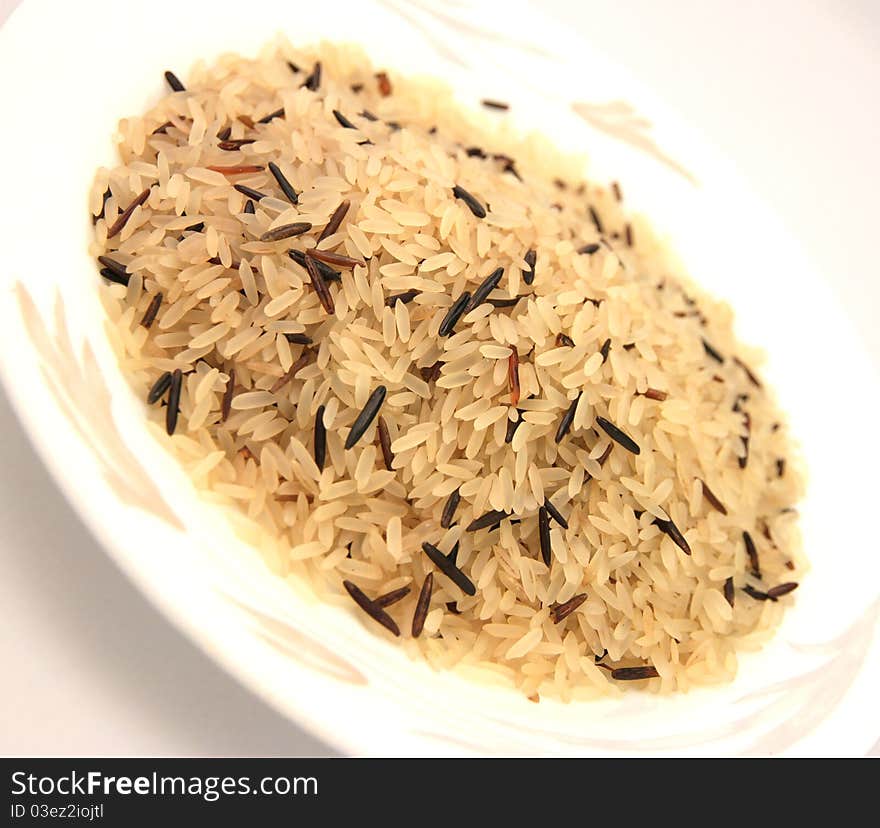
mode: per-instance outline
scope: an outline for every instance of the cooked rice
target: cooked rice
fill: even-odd
[[[124,264],[129,284],[107,283],[102,292],[125,374],[143,396],[165,372],[183,371],[176,434],[166,438],[163,407],[152,405],[147,415],[211,501],[230,505],[231,525],[259,549],[274,572],[306,578],[318,594],[359,612],[342,586],[387,627],[379,596],[409,586],[410,592],[387,609],[402,631],[403,646],[436,666],[514,684],[525,694],[584,699],[617,689],[622,678],[658,675],[626,686],[671,691],[732,678],[738,648],[752,649],[768,638],[790,598],[754,599],[775,585],[794,583],[801,568],[795,512],[803,478],[772,392],[752,380],[758,355],[734,339],[731,310],[688,282],[642,220],[625,212],[612,188],[581,181],[582,161],[563,158],[541,139],[515,136],[495,116],[460,110],[442,88],[379,73],[348,46],[301,50],[279,41],[253,60],[225,54],[214,66],[199,65],[147,114],[119,122],[119,167],[98,170],[88,206],[96,220],[93,250]],[[364,262],[351,269],[314,263],[336,312],[329,316],[306,269],[286,254],[316,247]],[[388,387],[380,411],[394,465],[386,470],[375,417],[351,451],[343,448],[350,428],[379,384]],[[447,553],[477,593],[470,598],[425,556],[423,543]],[[498,286],[438,334],[465,291],[472,295],[497,267],[504,270]],[[549,567],[542,559],[538,512],[548,498],[565,521],[542,522]],[[409,631],[423,583],[434,571],[430,608],[419,610],[417,639]],[[323,472],[312,457],[318,411],[327,433]],[[510,405],[511,348],[518,354],[518,406]],[[754,538],[762,577],[755,575],[742,533]],[[151,328],[138,324],[159,294],[164,297]],[[504,514],[484,529],[464,530],[492,511]],[[457,503],[447,529],[441,526],[444,507],[455,491]],[[391,635],[361,613],[377,635]],[[284,334],[307,334],[313,346]]]

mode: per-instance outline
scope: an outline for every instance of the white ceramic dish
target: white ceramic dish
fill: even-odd
[[[842,412],[876,412],[879,401],[870,366],[824,278],[814,272],[776,218],[743,189],[735,173],[616,67],[606,65],[585,45],[520,6],[447,2],[336,2],[332,16],[299,4],[265,2],[196,4],[158,0],[126,4],[97,0],[75,4],[27,0],[0,33],[0,69],[7,80],[0,101],[17,126],[0,134],[4,167],[2,376],[20,417],[59,485],[112,557],[159,607],[215,659],[270,703],[341,750],[361,754],[864,754],[880,734],[880,711],[874,699],[880,657],[875,633],[880,609],[876,540],[863,536],[874,502],[877,445],[848,446],[834,418]],[[468,104],[488,95],[513,102],[511,116],[553,132],[568,149],[589,148],[594,177],[620,177],[629,202],[659,220],[693,275],[736,307],[741,335],[771,353],[766,375],[777,387],[812,474],[809,497],[801,506],[806,549],[813,566],[775,640],[762,653],[742,657],[739,677],[729,686],[668,698],[629,692],[620,700],[583,704],[529,703],[515,693],[432,672],[363,627],[353,613],[317,603],[265,571],[255,551],[234,540],[220,516],[200,501],[183,473],[146,433],[142,407],[125,384],[104,336],[94,263],[87,256],[86,194],[95,166],[112,161],[111,136],[119,117],[139,111],[162,92],[161,70],[172,67],[184,76],[192,60],[230,50],[252,53],[278,30],[303,43],[323,37],[362,44],[376,61],[395,69],[445,76]],[[822,383],[842,400],[834,405],[817,398]],[[747,216],[748,244],[742,244],[743,216]]]

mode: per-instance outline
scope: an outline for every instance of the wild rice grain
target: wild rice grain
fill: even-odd
[[[524,259],[529,269],[523,272],[523,281],[528,285],[532,285],[535,279],[536,255],[536,251],[533,249],[529,249],[524,256]]]
[[[335,270],[323,262],[315,259],[314,263],[318,271],[325,282],[337,282],[341,280],[341,273]],[[306,253],[298,250],[288,250],[288,256],[307,271]]]
[[[107,230],[107,240],[118,234],[124,227],[137,207],[143,205],[149,197],[151,189],[147,188],[140,193],[124,210]]]
[[[159,401],[171,385],[172,377],[171,371],[162,373],[151,387],[147,396],[147,404],[152,405]]]
[[[519,357],[515,346],[511,346],[511,351],[508,360],[508,382],[510,390],[510,405],[515,406],[519,403],[520,396]]]
[[[603,225],[601,220],[596,210],[593,206],[589,206],[588,211],[591,219],[597,231],[600,235],[604,233]]]
[[[724,596],[728,604],[733,607],[735,603],[735,592],[733,578],[731,576],[725,580],[723,591]]]
[[[235,387],[235,369],[231,368],[228,372],[228,379],[221,402],[221,423],[226,422],[229,416]]]
[[[350,207],[351,202],[347,199],[342,201],[331,216],[324,228],[319,235],[317,241],[319,243],[325,238],[332,235],[338,230]]]
[[[307,251],[306,255],[312,258],[323,262],[329,265],[334,265],[341,268],[352,269],[358,265],[363,266],[364,263],[356,259],[337,253],[313,248]]]
[[[773,600],[788,594],[798,588],[798,583],[794,582],[786,582],[773,587],[767,590],[767,597]]]
[[[311,361],[312,355],[309,351],[305,351],[299,358],[290,369],[273,384],[270,389],[270,393],[275,394],[279,392],[282,388],[295,378],[299,371],[307,365]]]
[[[497,525],[502,520],[508,517],[508,513],[500,510],[492,510],[475,519],[466,527],[466,531],[473,532]]]
[[[160,292],[154,295],[149,304],[141,320],[140,324],[144,327],[148,329],[151,327],[157,315],[163,300],[163,294]]]
[[[613,669],[611,672],[611,678],[618,681],[627,681],[648,679],[660,677],[655,667],[651,666],[638,666],[636,667],[626,667]]]
[[[703,493],[710,505],[722,514],[726,516],[728,514],[727,510],[721,502],[704,481],[700,479],[699,481],[701,485]]]
[[[382,608],[390,606],[398,602],[408,595],[411,591],[410,586],[405,586],[379,596],[374,600],[374,604]]]
[[[602,356],[602,364],[606,363],[610,351],[611,343],[611,339],[609,338],[603,342],[603,344],[600,349],[600,352]]]
[[[608,436],[628,451],[636,455],[640,455],[640,447],[631,437],[610,421],[600,416],[596,416],[597,423]]]
[[[166,430],[169,435],[173,435],[175,431],[177,423],[179,411],[179,406],[182,384],[182,369],[175,369],[172,374],[169,389],[168,401],[166,411]]]
[[[467,306],[466,313],[476,308],[484,302],[492,291],[496,288],[502,277],[504,272],[503,267],[499,267],[483,280],[474,292]]]
[[[562,528],[567,530],[569,526],[568,522],[555,506],[549,499],[544,499],[544,507],[547,511],[548,515],[554,519]]]
[[[704,339],[701,339],[705,351],[707,355],[717,362],[723,364],[725,360],[723,356],[713,347]]]
[[[414,289],[388,296],[385,301],[385,305],[393,308],[395,304],[399,301],[407,304],[417,297],[419,295],[420,291]]]
[[[376,416],[384,401],[387,391],[385,385],[379,385],[371,394],[363,408],[355,420],[346,439],[344,446],[346,450],[350,450],[361,438]]]
[[[745,363],[737,357],[733,356],[732,361],[745,372],[750,382],[758,389],[762,389],[763,385],[757,377]]]
[[[325,405],[320,405],[317,410],[314,423],[314,431],[313,450],[315,463],[320,471],[324,470],[326,454],[326,429],[323,420],[325,409]]]
[[[440,522],[441,528],[447,529],[452,526],[454,516],[461,498],[460,488],[454,490],[449,496],[444,506],[442,513]]]
[[[343,585],[350,596],[364,612],[392,633],[394,636],[399,637],[400,633],[398,626],[390,616],[375,602],[369,599],[355,584],[348,580],[344,580]]]
[[[181,92],[185,91],[185,87],[175,74],[169,70],[165,70],[164,75],[166,81],[173,92]]]
[[[378,89],[381,96],[386,97],[390,96],[392,93],[392,86],[389,78],[386,72],[381,71],[374,74],[377,81]]]
[[[563,333],[559,333],[556,337],[555,343],[557,347],[574,347],[575,345],[574,341],[570,337]]]
[[[387,423],[383,417],[379,415],[377,423],[377,435],[383,460],[386,470],[393,471],[393,467],[394,455],[391,448],[391,439]]]
[[[459,320],[465,313],[471,298],[471,294],[466,290],[448,310],[442,321],[438,331],[439,336],[450,336],[453,332],[455,326]]]
[[[426,576],[419,595],[413,618],[411,632],[413,638],[417,638],[421,635],[430,605],[430,601],[433,589],[433,573],[429,572]]]
[[[332,113],[334,117],[341,126],[348,129],[358,129],[355,125],[339,111],[334,109]]]
[[[600,250],[600,245],[597,243],[590,243],[584,245],[577,249],[577,253],[584,255],[592,255]]]
[[[548,568],[551,566],[552,554],[548,510],[543,506],[539,508],[538,518],[539,532],[539,537],[542,560]]]
[[[130,276],[121,276],[113,270],[107,267],[99,269],[99,274],[104,278],[111,282],[128,286],[130,280]]]
[[[335,314],[335,305],[332,296],[320,270],[318,269],[315,259],[309,255],[305,255],[305,259],[306,267],[312,286],[315,291],[324,310],[327,314],[331,316]]]
[[[303,86],[311,91],[317,91],[320,86],[322,71],[322,66],[320,61],[315,63],[312,71],[303,83]]]
[[[485,218],[487,214],[486,210],[480,202],[471,194],[460,186],[455,185],[452,190],[454,197],[463,200],[475,217],[482,219]]]
[[[572,401],[562,418],[557,428],[554,439],[557,444],[561,442],[564,437],[568,434],[572,424],[577,406],[581,396],[580,392],[577,397]]]
[[[289,181],[275,162],[271,161],[267,165],[270,172],[276,181],[283,194],[291,204],[296,205],[299,203],[299,195],[295,190]]]
[[[588,597],[586,593],[582,593],[572,597],[567,601],[552,608],[550,614],[551,619],[554,624],[558,624],[564,620],[583,604]]]
[[[671,519],[665,520],[658,518],[654,518],[653,523],[659,527],[662,532],[669,536],[676,545],[688,556],[692,554],[690,546],[682,533]]]
[[[244,185],[236,184],[232,187],[240,193],[252,200],[258,202],[267,197],[266,194]]]
[[[743,540],[750,563],[752,571],[756,578],[760,579],[762,577],[758,553],[752,537],[748,531],[742,531]]]
[[[301,235],[311,230],[313,226],[308,222],[295,222],[288,224],[281,225],[263,233],[260,237],[260,241],[265,241],[274,242]]]
[[[476,594],[476,588],[472,581],[451,561],[435,546],[427,542],[422,542],[422,549],[435,566],[454,583],[467,595],[472,596]]]
[[[490,99],[483,99],[481,102],[484,107],[492,109],[506,111],[510,109],[510,105],[507,103]]]

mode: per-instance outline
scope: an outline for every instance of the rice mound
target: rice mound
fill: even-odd
[[[191,70],[183,90],[170,93],[145,114],[119,122],[119,166],[98,171],[89,202],[95,222],[92,252],[119,263],[102,293],[121,367],[142,396],[166,373],[180,369],[179,415],[173,437],[164,436],[168,406],[151,405],[149,416],[207,498],[228,505],[232,527],[259,548],[273,572],[309,583],[320,596],[348,607],[379,635],[392,636],[376,622],[377,597],[407,586],[408,595],[382,609],[400,628],[402,646],[436,666],[515,685],[529,697],[590,698],[628,686],[664,692],[732,679],[738,648],[755,649],[772,634],[802,568],[795,510],[803,485],[798,461],[772,393],[754,373],[759,357],[734,339],[731,310],[692,285],[643,221],[626,213],[613,187],[582,181],[583,161],[561,157],[544,139],[520,136],[504,126],[505,114],[462,110],[441,86],[379,73],[355,50],[329,45],[302,51],[279,39],[254,60],[229,55]],[[380,385],[388,389],[379,409],[394,458],[388,470],[375,417],[352,448],[343,447],[357,416]],[[301,253],[316,247],[360,263],[324,268],[334,313],[329,314]],[[485,301],[462,314],[444,337],[451,306],[500,268],[504,273]],[[470,596],[424,553],[424,542],[447,554],[476,593]],[[410,632],[419,594],[430,571],[434,586],[418,638]],[[315,461],[316,416],[327,429],[323,472]],[[270,230],[296,223],[312,225],[298,236],[261,240]],[[344,199],[351,203],[336,232],[317,239]],[[342,588],[345,580],[362,591],[364,614]],[[455,491],[460,499],[447,529],[440,522]]]

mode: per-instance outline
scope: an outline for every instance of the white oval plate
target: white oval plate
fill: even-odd
[[[450,2],[335,2],[332,8],[257,0],[206,3],[27,0],[0,33],[1,109],[16,116],[0,136],[4,163],[2,376],[19,416],[62,490],[116,562],[181,629],[250,688],[291,718],[347,753],[400,755],[533,754],[862,754],[880,734],[880,706],[876,705],[878,590],[877,540],[864,530],[874,507],[878,445],[847,441],[842,429],[870,428],[880,401],[869,362],[825,280],[731,170],[619,68],[606,64],[584,43],[517,4]],[[95,167],[113,161],[110,138],[120,117],[141,111],[162,92],[162,70],[172,67],[184,76],[192,61],[232,50],[251,55],[279,30],[300,43],[324,38],[361,44],[376,62],[398,70],[444,76],[470,106],[485,95],[512,101],[511,118],[525,125],[540,124],[567,149],[589,148],[593,176],[620,178],[629,202],[660,221],[693,275],[736,307],[740,334],[773,355],[765,373],[776,386],[808,462],[812,483],[802,510],[806,550],[813,566],[774,641],[761,653],[742,657],[739,678],[727,686],[666,698],[636,692],[598,703],[530,703],[508,690],[474,683],[452,673],[436,674],[367,630],[347,607],[323,605],[266,571],[255,550],[234,539],[222,516],[200,500],[178,464],[157,445],[144,426],[143,408],[122,379],[105,336],[94,263],[87,256],[86,196]],[[748,245],[738,244],[744,216],[748,216]]]

